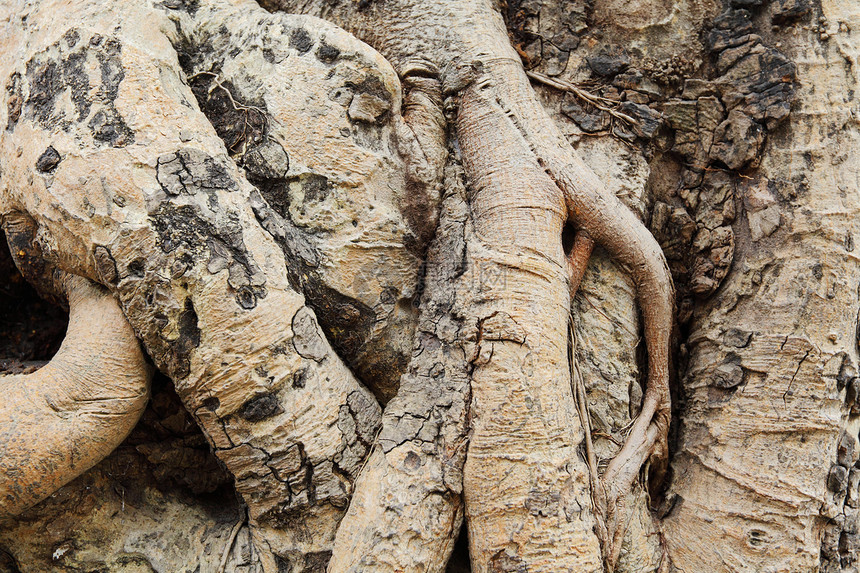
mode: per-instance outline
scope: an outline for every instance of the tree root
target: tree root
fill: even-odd
[[[607,249],[612,257],[628,269],[636,283],[639,303],[643,315],[648,354],[648,382],[640,414],[634,423],[620,452],[610,463],[601,480],[598,497],[605,496],[605,500],[597,506],[607,526],[606,566],[611,571],[618,559],[627,519],[623,501],[640,470],[652,456],[666,456],[665,442],[669,424],[670,402],[668,379],[668,349],[673,309],[673,291],[670,273],[659,245],[633,213],[608,191],[590,169],[579,159],[537,100],[518,61],[497,59],[484,64],[483,73],[471,90],[492,94],[485,97],[497,110],[491,121],[508,120],[520,132],[524,149],[520,153],[534,156],[549,177],[563,194],[569,219],[580,231],[571,254],[570,271],[571,287],[577,287],[593,241]]]
[[[68,331],[60,349],[50,362],[32,374],[1,377],[4,398],[0,403],[0,518],[16,515],[42,500],[110,454],[131,431],[142,413],[149,396],[150,369],[145,360],[139,344],[114,297],[100,287],[83,278],[59,272],[53,274],[52,291],[69,302],[70,316]],[[20,244],[20,225],[9,222],[5,226],[10,235],[10,245]],[[13,256],[29,277],[35,273],[20,261],[24,251],[12,248]],[[36,272],[43,277],[40,283],[45,288],[47,274]]]

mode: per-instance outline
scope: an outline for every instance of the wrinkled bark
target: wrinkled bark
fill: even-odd
[[[149,367],[145,362],[139,344],[115,300],[107,292],[79,277],[64,276],[57,279],[57,288],[68,301],[70,316],[66,338],[51,362],[31,374],[6,375],[2,380],[3,398],[0,417],[0,519],[18,514],[46,497],[106,457],[124,440],[137,422],[148,399]]]
[[[855,251],[860,203],[860,127],[856,115],[856,102],[846,95],[860,83],[857,67],[859,11],[853,6],[824,2],[821,16],[843,27],[829,42],[821,42],[817,30],[781,37],[784,51],[798,64],[799,98],[786,125],[776,134],[757,171],[736,188],[741,214],[736,224],[735,264],[719,294],[695,313],[688,342],[689,364],[684,380],[685,404],[680,413],[682,423],[670,497],[672,510],[663,522],[672,563],[682,570],[718,570],[831,571],[848,570],[857,559],[852,539],[857,526],[856,497],[856,444],[857,285],[860,276]],[[761,232],[762,222],[772,212],[777,225],[766,236]],[[821,131],[822,117],[834,128]]]
[[[112,104],[110,50],[75,56],[79,40],[58,29],[32,41],[7,87],[1,202],[40,221],[39,243],[52,263],[100,281],[114,291],[159,368],[174,377],[180,395],[233,475],[251,519],[193,511],[182,517],[178,507],[207,508],[205,499],[148,490],[125,517],[156,534],[149,512],[160,503],[196,532],[187,539],[203,571],[226,562],[226,570],[442,571],[465,518],[472,571],[853,570],[857,548],[857,309],[854,208],[858,177],[856,99],[857,9],[851,2],[615,2],[409,2],[265,1],[270,15],[248,3],[211,1],[146,4],[108,17],[90,12],[78,19],[122,41],[118,103]],[[0,569],[51,570],[50,543],[69,567],[128,567],[81,551],[61,524],[26,543],[70,499],[97,483],[101,497],[90,516],[122,507],[109,491],[115,465],[133,459],[121,451],[0,532]],[[57,39],[55,62],[84,62],[95,104],[85,112],[66,83],[43,122],[34,111],[46,101],[33,78]],[[110,538],[158,571],[185,566],[177,552],[139,542],[133,524]],[[84,203],[71,210],[68,197],[111,197],[128,179],[137,203]],[[179,451],[148,443],[135,448],[163,473]],[[88,161],[113,166],[98,177],[66,167],[80,148]],[[677,350],[671,370],[667,352],[674,308],[669,271],[677,284]],[[670,374],[678,429],[667,440]],[[302,470],[281,479],[298,442]],[[88,532],[102,531],[107,517],[86,521]],[[326,381],[303,394],[307,374]],[[669,261],[642,225],[646,220]]]

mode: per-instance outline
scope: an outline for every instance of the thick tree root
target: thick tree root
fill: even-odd
[[[386,407],[375,449],[355,484],[355,493],[347,513],[338,528],[329,572],[439,572],[444,570],[460,528],[463,516],[462,469],[466,453],[470,382],[461,330],[463,286],[458,276],[466,219],[465,192],[454,168],[450,168],[445,187],[447,191],[436,236],[429,250],[422,309],[413,358],[408,372],[402,379],[399,393]]]
[[[648,382],[641,410],[620,452],[610,463],[602,478],[605,495],[605,518],[609,533],[609,547],[604,548],[608,567],[612,568],[617,561],[625,529],[626,514],[623,510],[623,501],[644,464],[654,455],[666,456],[665,443],[670,414],[670,400],[668,380],[668,353],[674,298],[671,277],[662,252],[654,239],[633,213],[608,191],[594,174],[575,154],[536,99],[519,62],[497,60],[484,67],[486,78],[481,86],[495,95],[498,116],[505,115],[521,134],[523,153],[532,154],[540,163],[549,177],[564,194],[564,199],[571,222],[604,248],[618,261],[627,267],[637,285],[638,297],[643,316],[648,355]],[[580,258],[587,250],[587,243],[574,255]]]
[[[116,448],[133,428],[143,411],[149,396],[150,367],[146,363],[138,341],[113,296],[102,288],[81,277],[57,273],[53,290],[66,299],[70,310],[69,327],[61,348],[49,363],[32,374],[3,376],[0,380],[3,396],[0,402],[0,519],[18,514],[46,497],[99,462]]]
[[[504,266],[514,277],[534,250],[561,270],[566,265],[561,252],[560,227],[553,247],[534,227],[555,231],[553,224],[569,220],[628,268],[637,284],[649,356],[649,379],[642,410],[625,444],[602,480],[607,493],[605,514],[615,516],[618,500],[625,495],[645,462],[665,436],[669,420],[668,344],[673,302],[671,280],[662,252],[640,221],[608,191],[578,157],[537,100],[515,51],[511,48],[501,16],[489,0],[439,0],[432,2],[397,0],[371,4],[362,10],[315,0],[263,0],[266,6],[315,14],[337,22],[381,51],[402,77],[409,77],[417,62],[431,62],[441,73],[445,93],[461,95],[457,129],[472,193],[474,223],[480,240],[505,246]],[[488,541],[505,522],[521,524],[529,519],[510,507],[499,507],[480,525],[470,525],[486,539],[472,539],[473,568],[490,567],[489,559],[517,553],[532,571],[530,548],[517,546],[509,536],[507,549],[496,555],[490,547],[502,547],[503,531],[496,541]],[[519,418],[509,402],[514,396],[482,394],[478,379],[473,381],[473,407],[485,412],[508,408],[508,431],[534,421],[532,412],[521,412]],[[469,492],[488,497],[487,490],[498,491],[499,484],[466,480],[467,514],[472,518]],[[528,266],[533,282],[525,289],[534,294],[557,281]],[[547,332],[557,332],[544,315],[543,325],[527,330],[533,345]],[[511,373],[503,368],[488,376],[488,383],[510,383]],[[531,391],[545,386],[542,377],[554,378],[559,374],[544,372],[527,381]],[[516,306],[518,294],[510,284],[496,296]],[[477,455],[474,441],[482,436],[480,416],[474,413],[476,427],[469,456]],[[611,517],[612,539],[621,538],[624,522]],[[488,210],[476,210],[475,200],[482,195],[492,198]],[[479,292],[478,300],[495,300],[496,293]],[[486,463],[484,471],[498,463],[502,468],[509,462],[495,459]],[[619,542],[605,550],[608,556],[617,555]],[[549,571],[563,568],[564,559],[547,566]],[[491,362],[503,362],[499,344]],[[523,261],[512,262],[510,252],[522,253]],[[585,551],[588,542],[570,551]],[[500,439],[496,447],[511,449]],[[566,329],[555,334],[566,340]],[[569,301],[566,290],[559,300]]]

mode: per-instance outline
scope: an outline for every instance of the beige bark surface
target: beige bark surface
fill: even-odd
[[[249,505],[252,522],[263,535],[255,538],[258,554],[273,571],[277,561],[308,564],[326,557],[361,461],[361,443],[371,443],[379,415],[379,405],[332,351],[303,297],[290,287],[281,249],[259,225],[251,206],[252,188],[228,157],[223,143],[196,105],[168,37],[174,28],[160,11],[135,3],[106,6],[98,2],[45,2],[10,6],[4,22],[2,76],[11,77],[0,119],[7,128],[0,137],[3,152],[2,209],[38,213],[38,240],[46,257],[61,268],[102,281],[118,295],[126,315],[159,368],[171,375],[185,403],[236,480],[236,488]],[[79,26],[59,25],[52,15],[61,12]],[[85,84],[92,101],[75,99]],[[357,448],[359,457],[335,467]]]
[[[13,71],[0,112],[0,206],[39,218],[39,242],[53,263],[100,281],[117,294],[157,365],[172,376],[183,399],[234,476],[252,519],[211,515],[206,499],[147,489],[131,514],[108,492],[121,452],[87,475],[0,532],[0,572],[6,547],[23,569],[51,570],[43,545],[63,550],[68,568],[176,568],[182,552],[144,544],[134,533],[158,536],[158,512],[193,529],[188,548],[203,569],[220,565],[216,545],[227,544],[226,571],[443,571],[465,517],[473,571],[854,571],[858,549],[857,362],[856,192],[858,187],[857,9],[845,0],[635,2],[398,0],[345,3],[304,0],[266,0],[270,14],[243,0],[131,4],[121,14],[83,0],[74,34],[46,23],[61,2],[7,24],[13,42],[21,29],[35,30],[21,58],[0,59],[0,80]],[[78,549],[96,537],[70,534],[67,520],[40,534],[69,497],[92,485],[101,488],[85,530],[109,537],[119,552],[149,554],[149,563],[112,560]],[[678,374],[668,491],[661,489],[670,374]],[[678,285],[675,368],[666,361],[673,311],[669,270]],[[138,446],[149,460],[175,460],[169,446]],[[110,535],[105,524],[117,510],[135,524]],[[84,69],[91,107],[74,98]],[[582,239],[598,240],[590,264]],[[566,260],[572,237],[576,270],[571,275]],[[642,226],[646,220],[669,260]]]
[[[733,268],[720,292],[696,313],[687,346],[690,356],[685,379],[679,450],[673,461],[672,511],[663,522],[672,563],[683,571],[840,571],[840,555],[854,561],[856,546],[847,544],[856,529],[856,512],[845,497],[849,474],[854,475],[856,432],[846,396],[857,367],[857,242],[860,176],[860,127],[852,94],[860,85],[856,67],[860,16],[855,2],[823,2],[824,31],[790,28],[775,35],[797,66],[800,88],[797,107],[766,149],[760,168],[737,188],[741,216],[735,225],[737,246]],[[767,237],[757,232],[768,209],[776,214],[778,225]]]

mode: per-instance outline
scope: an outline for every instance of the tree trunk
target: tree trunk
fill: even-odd
[[[52,268],[98,282],[112,294],[157,370],[150,401],[136,428],[114,452],[65,486],[60,485],[103,457],[128,428],[117,422],[101,428],[64,414],[54,441],[0,445],[0,491],[23,486],[47,499],[30,508],[1,499],[0,571],[468,571],[483,572],[590,571],[856,571],[860,547],[858,318],[860,175],[860,6],[852,0],[645,0],[369,1],[251,0],[173,0],[105,4],[94,0],[15,0],[0,8],[0,210],[11,244],[0,256],[0,354],[10,398],[51,374],[66,318],[25,286],[12,261],[43,295]],[[35,413],[6,409],[0,434],[16,436],[19,426],[48,427]],[[66,342],[59,354],[99,358],[104,352]],[[21,457],[39,458],[45,478],[21,473]],[[8,231],[22,215],[38,229],[26,238]],[[81,330],[73,309],[70,340]],[[146,369],[129,361],[127,376]]]

